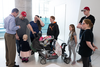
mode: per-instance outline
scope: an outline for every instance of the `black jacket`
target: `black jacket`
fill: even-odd
[[[57,39],[59,34],[59,28],[57,24],[58,23],[52,23],[50,24],[49,24],[47,32],[47,36],[48,35],[54,36],[54,39],[58,40]]]

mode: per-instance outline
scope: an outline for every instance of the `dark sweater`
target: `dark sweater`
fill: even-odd
[[[55,38],[57,40],[59,33],[59,28],[57,24],[58,23],[53,23],[49,24],[47,32],[47,35],[54,36],[54,40]]]
[[[21,44],[22,44],[21,51],[25,52],[31,50],[31,49],[28,42],[26,41],[22,41]]]

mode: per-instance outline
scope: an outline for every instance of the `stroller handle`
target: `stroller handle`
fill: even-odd
[[[34,38],[39,37],[40,38],[39,34],[35,34],[37,33],[33,34]]]

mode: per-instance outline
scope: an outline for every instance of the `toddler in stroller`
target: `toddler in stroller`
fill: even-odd
[[[43,48],[44,46],[43,51],[40,51],[39,54],[41,54],[41,58],[42,58],[40,61],[41,64],[45,64],[46,62],[46,58],[48,60],[57,59],[62,53],[61,47],[60,46],[56,40],[55,40],[53,36],[47,36],[43,38],[42,36],[39,40],[41,46],[42,44]],[[52,53],[48,52],[51,51],[51,46],[50,48],[51,45],[52,44],[53,49]],[[51,42],[52,42],[52,43],[51,44]]]
[[[39,37],[39,38],[37,38],[37,42],[38,42],[38,44],[37,43],[35,43],[36,41],[35,40],[33,40],[34,42],[31,44],[34,45],[32,48],[35,48],[35,51],[37,51],[41,56],[40,56],[41,58],[40,62],[41,64],[46,64],[46,60],[52,60],[52,59],[57,59],[59,56],[62,55],[62,57],[64,57],[64,59],[67,59],[64,57],[65,56],[65,54],[61,54],[64,53],[66,51],[62,52],[63,51],[62,48],[64,48],[62,47],[61,49],[61,47],[59,44],[54,38],[53,36]],[[53,46],[53,53],[48,52],[51,51],[51,47],[50,47],[50,44],[52,40],[52,46]],[[38,45],[38,48],[35,45]],[[35,47],[34,46],[35,46]],[[41,47],[41,48],[40,48]]]

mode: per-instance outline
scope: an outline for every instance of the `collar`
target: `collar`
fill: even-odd
[[[15,18],[12,14],[8,15],[11,16]]]
[[[55,20],[54,23],[56,23]]]
[[[52,23],[50,24],[55,24],[56,22],[55,21]]]

